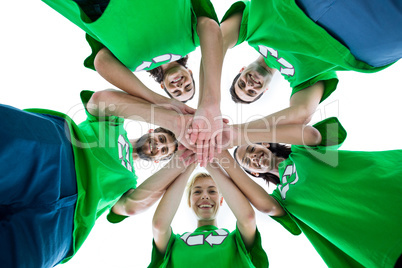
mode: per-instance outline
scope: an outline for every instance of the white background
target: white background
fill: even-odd
[[[77,123],[85,119],[79,97],[79,91],[86,89],[95,91],[113,87],[105,81],[94,71],[84,68],[82,62],[91,51],[85,41],[83,31],[42,2],[23,0],[3,2],[0,11],[1,39],[0,45],[1,79],[0,102],[20,108],[48,108],[69,114]],[[382,150],[402,148],[400,120],[401,113],[402,61],[377,74],[364,74],[353,72],[338,72],[340,81],[336,92],[320,105],[312,123],[330,116],[338,116],[348,133],[348,137],[342,148],[349,150]],[[128,219],[117,225],[109,224],[105,219],[105,214],[101,217],[87,240],[72,260],[62,267],[145,267],[150,263],[152,235],[150,225],[155,206],[147,212]],[[233,77],[242,67],[258,57],[258,53],[244,43],[228,52],[223,66],[221,111],[232,123],[245,122],[287,107],[291,90],[288,84],[280,75],[276,74],[269,90],[258,102],[252,105],[237,105],[232,102],[228,90]],[[262,235],[264,248],[268,255],[271,267],[325,267],[324,263],[304,236],[295,237],[286,232],[282,227],[267,216],[257,213],[258,227]],[[197,224],[189,209],[182,204],[172,225],[176,234],[194,230]],[[152,164],[141,162],[135,164],[140,183],[159,168]],[[225,204],[219,215],[219,226],[234,230],[235,220]],[[126,125],[130,137],[137,137],[153,126],[131,122]],[[200,52],[198,49],[190,55],[189,67],[198,75]],[[232,2],[215,0],[214,5],[220,19]],[[143,72],[137,74],[149,87],[162,93],[161,88]],[[195,107],[198,100],[194,98],[188,105]]]

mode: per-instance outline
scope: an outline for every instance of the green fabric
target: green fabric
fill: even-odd
[[[74,217],[73,244],[72,250],[63,261],[63,263],[68,261],[74,255],[84,242],[94,225],[97,218],[114,205],[125,192],[136,187],[137,177],[134,172],[132,154],[132,147],[127,137],[127,134],[123,126],[124,120],[121,118],[113,116],[107,117],[97,117],[90,114],[86,111],[88,118],[83,122],[77,126],[67,115],[54,111],[39,109],[29,109],[29,111],[44,114],[51,114],[65,118],[69,126],[74,157],[77,180],[78,197]],[[89,91],[81,91],[81,98],[84,106],[88,101],[94,92]]]
[[[210,0],[176,0],[172,1],[154,0],[141,1],[119,0],[111,0],[101,17],[92,23],[81,10],[76,3],[71,0],[42,0],[85,31],[87,40],[92,50],[92,54],[84,61],[84,65],[89,68],[94,69],[94,60],[97,53],[103,47],[107,47],[119,61],[132,71],[151,70],[165,63],[176,61],[194,50],[199,44],[199,38],[196,31],[197,19],[198,14],[209,17],[219,22]]]
[[[251,248],[247,250],[242,240],[241,235],[238,229],[230,233],[227,229],[220,229],[210,225],[197,228],[193,233],[185,233],[182,235],[177,235],[172,232],[165,254],[161,254],[153,242],[152,259],[149,268],[175,267],[178,268],[198,267],[207,268],[238,268],[252,267],[263,268],[267,268],[269,264],[267,256],[261,245],[261,237],[259,231],[257,230],[254,244]]]
[[[290,84],[293,90],[291,95],[321,80],[325,81],[325,91],[321,101],[327,98],[336,88],[338,81],[335,71],[342,70],[352,70],[366,73],[380,71],[390,65],[376,68],[356,59],[347,48],[330,35],[322,28],[313,22],[297,5],[294,0],[246,0],[233,4],[223,17],[223,21],[238,12],[243,12],[239,36],[237,44],[247,41],[249,45],[255,49],[264,57],[266,64],[270,67],[278,70]]]
[[[400,163],[402,159],[402,150],[398,150],[379,152],[365,152],[337,150],[337,146],[343,142],[346,136],[346,132],[340,124],[336,128],[336,119],[332,118],[316,124],[323,137],[322,145],[312,147],[302,146],[292,146],[292,152],[287,160],[282,163],[279,171],[281,183],[273,193],[273,197],[280,203],[287,213],[286,217],[273,217],[287,228],[297,225],[306,236],[329,267],[393,267],[397,259],[402,254],[402,230],[401,226],[402,218],[401,202],[402,184],[402,167]]]

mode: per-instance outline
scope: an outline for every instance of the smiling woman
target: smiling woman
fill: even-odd
[[[150,268],[169,267],[201,267],[244,268],[249,267],[268,268],[268,260],[261,244],[261,238],[256,226],[254,211],[248,201],[231,180],[221,169],[219,165],[208,165],[207,169],[211,175],[203,173],[195,174],[187,185],[187,202],[197,218],[197,229],[190,233],[174,234],[170,225],[180,202],[186,182],[194,167],[190,168],[176,178],[174,182],[168,189],[157,207],[153,220],[153,229],[154,241]],[[217,215],[223,202],[224,196],[237,220],[236,231],[230,232],[226,229],[217,227]]]

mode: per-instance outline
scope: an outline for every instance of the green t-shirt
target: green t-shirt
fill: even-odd
[[[242,12],[242,20],[237,44],[247,41],[249,45],[259,52],[264,58],[267,65],[272,68],[277,69],[290,84],[293,89],[292,95],[301,90],[321,80],[325,82],[325,91],[321,101],[327,98],[336,88],[338,81],[335,71],[340,70],[352,70],[362,72],[375,72],[383,69],[390,65],[376,68],[356,59],[349,50],[303,13],[294,0],[245,0],[233,4],[223,18],[222,22],[235,13]]]
[[[136,187],[137,177],[134,172],[132,153],[132,146],[127,137],[127,134],[123,126],[124,120],[121,118],[113,116],[103,117],[97,117],[92,115],[87,111],[87,119],[77,126],[67,115],[57,112],[49,110],[37,109],[30,109],[27,111],[45,114],[50,114],[65,118],[70,130],[76,173],[78,194],[76,207],[74,217],[73,246],[72,250],[62,262],[66,262],[71,258],[81,246],[89,234],[94,225],[97,218],[103,213],[111,208],[125,192]],[[81,91],[81,97],[82,101],[85,105],[93,94],[91,91]]]
[[[132,71],[150,70],[166,63],[176,61],[194,50],[199,44],[199,39],[196,30],[198,16],[207,16],[218,22],[213,6],[209,0],[175,0],[171,1],[155,0],[140,1],[120,0],[111,0],[101,17],[93,22],[80,9],[76,3],[71,0],[42,0],[86,32],[86,38],[92,49],[92,54],[85,60],[84,65],[89,68],[94,69],[94,59],[99,50],[104,47],[108,48],[116,58]]]
[[[402,252],[402,211],[401,207],[402,179],[402,150],[375,152],[341,151],[336,148],[345,140],[346,132],[335,117],[321,122],[315,126],[323,135],[323,143],[318,146],[292,146],[292,152],[287,160],[281,164],[280,173],[281,182],[275,190],[272,195],[288,213],[283,217],[272,217],[294,234],[304,233],[329,267],[394,267],[395,262]]]
[[[225,229],[219,229],[213,225],[208,225],[197,228],[193,233],[187,232],[181,235],[172,232],[165,255],[161,254],[153,241],[152,260],[148,268],[163,268],[167,267],[186,268],[192,267],[193,268],[199,267],[206,268],[244,268],[249,267],[264,268],[268,268],[268,259],[266,254],[261,245],[261,237],[259,231],[257,230],[254,244],[251,249],[246,249],[238,229],[232,232]]]

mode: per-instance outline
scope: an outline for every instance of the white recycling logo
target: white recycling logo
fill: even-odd
[[[226,231],[222,229],[218,229],[213,231],[218,234],[216,235],[215,235],[211,232],[206,238],[203,234],[197,235],[191,235],[194,233],[187,233],[183,234],[180,238],[189,246],[202,245],[206,242],[212,247],[215,245],[219,245],[222,244],[227,237],[229,233]]]
[[[158,56],[153,58],[152,61],[143,61],[135,70],[135,72],[141,71],[146,69],[147,68],[152,67],[150,66],[154,63],[158,63],[168,61],[167,63],[170,63],[178,60],[182,58],[182,56],[181,55],[171,54],[163,54],[165,55]]]

